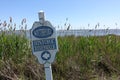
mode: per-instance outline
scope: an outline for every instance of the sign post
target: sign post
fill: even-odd
[[[39,14],[38,12],[39,17],[39,21],[34,22],[32,28],[30,32],[32,49],[32,53],[38,58],[39,63],[44,64],[46,79],[47,80],[53,80],[52,73],[51,64],[54,60],[57,52],[58,50],[58,46],[56,32],[55,28],[52,26],[50,22],[45,20],[44,13],[42,10]]]
[[[50,63],[45,63],[47,64],[44,64],[45,71],[46,79],[47,80],[53,80],[52,72],[51,65]]]

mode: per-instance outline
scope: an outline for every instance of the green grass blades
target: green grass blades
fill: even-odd
[[[62,37],[58,37],[59,51],[57,55],[57,60],[54,66],[56,68],[55,71],[56,73],[54,74],[60,74],[64,76],[57,75],[59,76],[59,79],[57,80],[74,80],[75,77],[75,80],[89,80],[94,76],[100,76],[100,74],[104,73],[105,77],[107,75],[117,74],[115,75],[119,74],[120,70],[119,66],[120,66],[120,47],[120,37],[118,36],[112,35],[109,35],[105,36],[100,36],[82,37],[68,36]],[[55,75],[54,77],[56,77]],[[54,72],[54,69],[53,70]]]
[[[19,36],[14,34],[10,35],[3,33],[1,34],[0,35],[0,59],[6,60],[13,59],[14,59],[14,61],[18,62],[24,58],[28,53],[29,49],[30,51],[29,47],[29,43],[27,39],[23,36]]]
[[[101,79],[102,76],[108,80],[110,79],[108,78],[117,79],[118,76],[119,78],[120,70],[120,36],[110,35],[106,35],[108,36],[96,36],[82,37],[68,36],[62,37],[58,37],[59,52],[57,53],[55,62],[52,64],[53,76],[54,80],[96,80]],[[33,56],[31,52],[30,41],[25,38],[25,36],[21,35],[10,34],[10,35],[3,33],[1,34],[0,35],[0,79],[3,80],[9,79],[12,80],[45,80],[44,67],[38,63],[36,57]]]

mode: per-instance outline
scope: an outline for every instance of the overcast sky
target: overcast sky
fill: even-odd
[[[120,28],[120,0],[0,0],[0,20],[4,21],[5,20],[9,20],[9,17],[12,17],[15,23],[16,21],[17,25],[19,25],[22,19],[25,18],[27,19],[28,29],[30,29],[31,28],[34,21],[38,21],[38,13],[41,9],[42,10],[45,12],[45,16],[47,20],[49,20],[52,24],[54,26],[58,29],[58,25],[60,26],[59,29],[66,29],[66,27],[64,27],[64,23],[66,22],[66,18],[68,18],[68,24],[70,23],[72,27],[70,28],[73,29],[85,29],[89,28],[94,29],[96,24],[100,23],[100,26],[97,28]],[[117,25],[114,24],[118,23],[117,24]],[[89,27],[88,25],[89,23]]]

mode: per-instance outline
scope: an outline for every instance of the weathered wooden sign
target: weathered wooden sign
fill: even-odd
[[[49,21],[45,21],[44,16],[44,12],[40,12],[39,15],[39,20],[38,22],[34,22],[31,30],[30,31],[31,43],[32,47],[32,51],[34,55],[38,58],[39,63],[44,64],[46,76],[46,80],[52,80],[52,76],[51,63],[54,61],[56,53],[57,53],[58,49],[57,37],[55,28],[53,27]]]
[[[42,64],[47,63],[45,62],[49,62],[52,63],[54,60],[56,53],[58,50],[57,39],[56,35],[56,31],[54,27],[51,27],[53,26],[49,23],[51,22],[46,21],[45,20],[44,25],[39,24],[41,23],[36,22],[34,23],[32,28],[31,31],[32,48],[33,54],[37,57],[38,57],[39,62]]]

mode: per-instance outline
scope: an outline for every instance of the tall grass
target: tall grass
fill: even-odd
[[[53,74],[55,80],[93,80],[93,77],[97,76],[101,76],[102,73],[104,73],[104,76],[119,75],[120,70],[119,66],[120,66],[120,42],[120,38],[119,36],[111,35],[107,35],[109,36],[95,37],[97,36],[91,37],[78,37],[70,36],[62,37],[58,37],[59,51],[57,54],[56,59],[56,61],[52,64]],[[0,79],[6,80],[7,79],[15,80],[13,79],[23,80],[43,80],[45,79],[43,65],[41,65],[38,63],[36,58],[32,55],[30,46],[30,42],[23,36],[12,34],[13,35],[8,35],[3,33],[3,34],[0,35],[0,60]]]
[[[56,73],[60,75],[63,75],[64,78],[60,78],[59,80],[61,79],[64,80],[90,80],[90,78],[92,78],[97,75],[99,76],[103,73],[106,76],[110,77],[110,75],[119,74],[120,70],[120,58],[119,60],[120,52],[120,38],[119,36],[111,35],[106,35],[108,36],[95,37],[97,36],[89,37],[78,37],[70,36],[60,37],[58,38],[59,48],[59,53],[57,55],[57,61],[55,67],[58,69],[55,69]]]
[[[107,78],[109,77],[118,76],[120,75],[120,36],[110,35],[106,35],[108,36],[102,36],[96,37],[98,36],[84,37],[78,37],[72,36],[58,37],[59,52],[57,53],[55,62],[52,64],[53,76],[54,80],[97,80],[97,78],[103,76]],[[6,26],[8,26],[5,21],[3,27],[2,25],[0,36],[0,80],[45,80],[45,77],[43,65],[40,65],[37,60],[32,54],[30,43],[30,41],[26,39],[24,35],[18,35],[14,34],[15,28],[6,28]],[[5,31],[12,32],[12,34],[5,33],[7,32]],[[24,27],[22,26],[22,28],[20,29],[24,30]],[[12,22],[10,17],[10,23]],[[24,22],[23,20],[22,24],[23,25],[23,21]]]
[[[17,35],[13,32],[15,32],[15,26],[12,25],[12,21],[10,17],[10,22],[8,23],[4,21],[5,22],[1,23],[0,28],[0,80],[43,80],[44,78],[44,73],[42,69],[42,65],[39,65],[36,61],[38,60],[32,55],[31,50],[30,41],[25,37],[24,32],[26,28],[25,29],[23,28],[27,26],[25,25],[24,27],[24,20],[22,20],[21,24],[21,28],[20,30],[24,33],[21,35]]]

